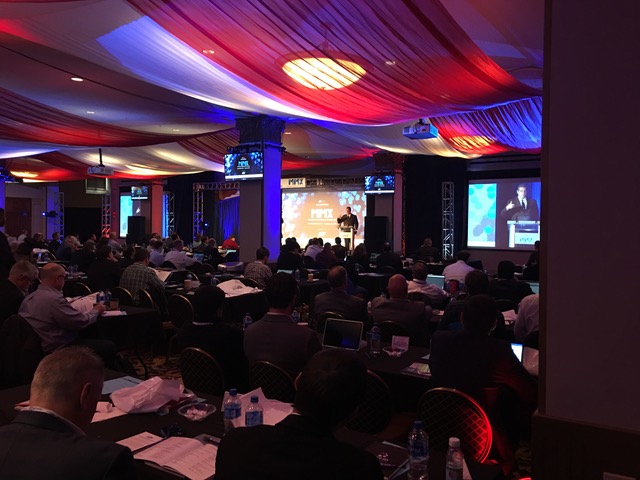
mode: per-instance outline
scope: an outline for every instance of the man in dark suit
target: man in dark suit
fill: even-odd
[[[7,237],[4,232],[0,232],[0,279],[4,279],[8,278],[9,271],[15,262],[15,259],[9,245]],[[0,227],[5,227],[5,212],[3,208],[0,208]]]
[[[355,236],[359,227],[359,223],[358,219],[356,215],[352,213],[351,207],[346,207],[346,213],[340,217],[337,218],[338,223],[341,224],[341,227],[353,227],[353,235]],[[353,245],[351,245],[351,239],[345,239],[345,248],[349,251],[353,250]]]
[[[0,280],[0,318],[0,324],[11,315],[18,313],[20,306],[26,295],[32,282],[38,277],[38,269],[32,264],[24,260],[20,260],[14,264],[9,273],[8,280]]]
[[[265,293],[269,307],[269,311],[262,319],[248,327],[244,335],[244,349],[250,365],[257,361],[269,361],[285,369],[295,378],[309,359],[322,348],[316,332],[306,327],[295,324],[291,317],[298,295],[298,284],[292,275],[280,272],[276,274],[267,281]]]
[[[518,184],[516,192],[518,197],[511,199],[501,211],[501,216],[509,220],[523,221],[528,220],[535,221],[539,220],[539,209],[536,200],[531,198],[527,197],[527,190],[525,184]]]
[[[97,259],[89,265],[87,272],[87,281],[89,286],[93,292],[99,291],[103,291],[107,289],[111,290],[119,285],[122,274],[122,269],[113,254],[111,247],[107,244],[98,246],[96,255]]]
[[[304,476],[307,480],[352,479],[382,480],[383,476],[379,462],[372,454],[336,440],[332,432],[345,423],[355,412],[359,404],[363,401],[366,388],[366,366],[351,352],[336,349],[319,352],[307,363],[297,381],[297,390],[293,413],[274,426],[264,425],[247,428],[237,428],[227,433],[221,441],[216,458],[216,480],[260,478],[266,480],[293,480]],[[251,452],[251,459],[247,462],[247,452]]]
[[[388,241],[383,244],[383,253],[378,256],[376,264],[379,273],[383,267],[388,266],[392,267],[396,273],[401,273],[403,269],[402,261],[399,255],[393,252],[392,253],[391,245]]]
[[[345,268],[341,266],[335,266],[330,271],[327,277],[331,291],[316,295],[314,301],[314,311],[316,316],[326,312],[335,312],[340,314],[346,319],[364,321],[364,331],[367,331],[371,327],[367,312],[366,300],[347,294],[348,283],[347,272]]]
[[[42,360],[34,374],[28,407],[20,412],[12,423],[0,429],[0,478],[19,479],[44,478],[54,480],[73,480],[96,479],[127,480],[136,478],[134,461],[130,450],[113,442],[87,436],[83,431],[91,423],[103,386],[103,368],[101,360],[86,347],[69,347],[52,353]]]
[[[241,392],[247,391],[248,385],[248,366],[243,347],[243,331],[236,325],[222,320],[222,312],[225,295],[221,289],[215,286],[208,285],[199,287],[191,299],[195,315],[194,322],[185,324],[178,336],[178,341],[180,348],[193,347],[201,348],[214,357],[219,363],[224,371],[225,383],[225,389],[236,388]]]
[[[278,258],[277,263],[277,270],[298,270],[304,267],[302,256],[297,253],[298,247],[297,242],[291,238],[287,238]]]
[[[375,325],[385,321],[393,321],[402,325],[409,332],[412,344],[427,346],[429,320],[432,314],[432,308],[419,301],[412,301],[408,300],[408,285],[406,280],[403,275],[397,274],[392,276],[389,280],[387,288],[390,298],[388,299],[380,297],[373,299],[371,303],[371,312]]]
[[[533,294],[533,292],[529,284],[525,282],[517,280],[514,275],[515,271],[515,266],[513,262],[507,260],[499,262],[497,272],[498,278],[491,281],[489,288],[489,295],[496,299],[506,299],[511,300],[516,303],[520,303],[521,300],[527,296]]]
[[[335,237],[335,243],[336,244],[331,247],[335,254],[337,259],[341,262],[344,261],[347,252],[345,247],[342,244],[342,239],[339,237]]]

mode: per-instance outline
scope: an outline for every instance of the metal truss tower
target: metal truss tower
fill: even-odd
[[[442,182],[442,255],[445,259],[453,257],[454,253],[454,182]]]

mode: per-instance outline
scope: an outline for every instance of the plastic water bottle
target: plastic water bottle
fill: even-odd
[[[258,396],[251,396],[251,402],[247,409],[245,413],[245,426],[250,427],[263,424],[263,407],[260,405]]]
[[[101,305],[104,304],[105,300],[105,296],[103,292],[101,291],[99,291],[96,295],[96,303],[97,305]]]
[[[237,396],[237,391],[234,387],[229,390],[229,395],[224,402],[223,407],[224,427],[226,432],[238,426],[241,418],[241,404],[240,400]]]
[[[190,273],[186,275],[184,282],[184,288],[186,289],[190,289],[192,286],[192,280],[193,278],[191,274]]]
[[[251,315],[248,313],[247,312],[243,319],[243,330],[246,331],[247,329],[253,322]]]
[[[106,289],[104,293],[104,304],[106,308],[109,308],[110,306],[112,296],[110,290],[108,289]]]
[[[410,433],[408,439],[409,467],[408,480],[428,480],[428,474],[427,467],[429,456],[429,440],[422,421],[417,419],[413,425],[413,429]]]
[[[451,437],[449,440],[449,445],[446,458],[446,480],[463,480],[463,465],[464,457],[460,447],[460,439],[456,437]]]
[[[294,309],[291,316],[292,318],[293,323],[297,323],[296,324],[300,322],[300,313],[296,310],[298,309]]]
[[[380,330],[378,326],[374,325],[371,329],[369,333],[370,344],[369,347],[370,354],[376,356],[381,353],[381,334]]]

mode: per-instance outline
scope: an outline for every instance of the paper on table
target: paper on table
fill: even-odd
[[[98,404],[91,423],[95,423],[117,417],[127,414],[123,411],[114,406],[109,402],[98,402]]]
[[[120,389],[133,386],[138,384],[143,381],[131,376],[125,376],[110,380],[104,382],[102,391],[102,395],[108,395],[115,391]]]
[[[77,310],[81,312],[86,313],[92,310],[96,302],[96,294],[94,293],[71,301],[71,306]]]
[[[502,312],[505,322],[505,323],[510,324],[514,323],[516,321],[517,315],[515,311],[516,310],[507,310],[509,311]]]
[[[118,310],[110,310],[108,311],[104,311],[102,314],[102,316],[106,317],[110,317],[123,316],[127,315],[127,312],[126,311]]]
[[[212,476],[215,472],[215,461],[217,453],[217,447],[211,443],[203,444],[199,441],[194,439],[181,437],[171,437],[154,446],[134,455],[134,459],[145,460],[178,472],[191,480],[205,480]]]
[[[292,413],[293,409],[291,405],[277,400],[271,400],[266,398],[261,388],[256,389],[240,396],[242,407],[242,411],[245,412],[250,403],[251,396],[255,395],[259,397],[259,401],[263,408],[263,424],[268,425],[274,425],[282,420],[287,416]],[[241,426],[244,426],[244,416],[241,420]]]
[[[153,434],[148,432],[142,432],[142,433],[123,439],[115,443],[119,444],[127,447],[133,452],[158,442],[162,440],[162,437]]]

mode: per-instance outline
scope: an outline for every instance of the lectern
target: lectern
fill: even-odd
[[[338,236],[343,240],[343,244],[347,251],[352,252],[353,248],[354,228],[350,226],[338,226],[339,234]]]
[[[540,221],[517,221],[509,220],[507,222],[509,233],[509,239],[508,244],[509,248],[513,248],[517,245],[534,245],[535,241],[540,240]]]

